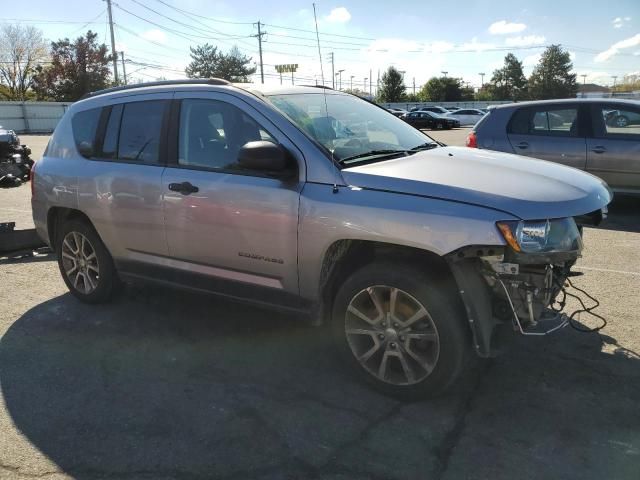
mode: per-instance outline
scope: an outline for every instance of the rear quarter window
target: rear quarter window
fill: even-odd
[[[89,158],[96,154],[96,133],[101,114],[102,108],[97,108],[78,112],[71,119],[73,135],[76,147],[82,157]]]

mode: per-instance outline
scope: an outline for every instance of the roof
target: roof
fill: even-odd
[[[640,101],[615,98],[570,98],[568,99],[538,100],[532,101],[526,101],[492,106],[492,109],[506,109],[518,107],[559,104],[586,103],[617,103],[637,106],[640,105]]]
[[[89,93],[83,96],[81,100],[114,93],[127,93],[134,90],[143,92],[147,90],[169,89],[187,86],[200,88],[210,86],[234,87],[262,95],[305,93],[320,93],[324,92],[334,94],[340,93],[328,87],[316,86],[296,86],[268,85],[252,83],[231,83],[224,79],[210,78],[205,79],[188,79],[170,80],[133,84],[109,88]]]

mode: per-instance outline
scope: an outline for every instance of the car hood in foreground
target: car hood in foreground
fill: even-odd
[[[580,215],[600,209],[611,201],[612,195],[607,185],[599,178],[576,169],[549,162],[511,154],[460,147],[444,147],[417,153],[406,157],[343,169],[342,174],[348,184],[364,188],[377,189],[473,204],[503,211],[523,219],[535,219],[556,218]]]

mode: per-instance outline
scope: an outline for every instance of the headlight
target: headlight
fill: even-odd
[[[516,252],[531,253],[566,252],[582,250],[582,239],[574,219],[570,217],[561,219],[532,221],[512,221],[498,222],[497,226],[506,241]]]

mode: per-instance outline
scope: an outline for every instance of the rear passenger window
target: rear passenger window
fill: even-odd
[[[131,161],[143,163],[159,163],[159,149],[162,124],[167,102],[160,99],[160,101],[147,101],[124,104],[120,125],[117,153],[117,160]],[[111,147],[114,143],[110,137]]]
[[[102,109],[98,108],[75,113],[71,121],[74,140],[79,153],[85,158],[89,158],[95,156],[95,146],[96,132]]]
[[[525,135],[535,134],[540,135],[563,136],[578,136],[578,108],[548,108],[543,110],[531,108],[527,108],[516,111],[511,120],[509,126],[509,133]]]

